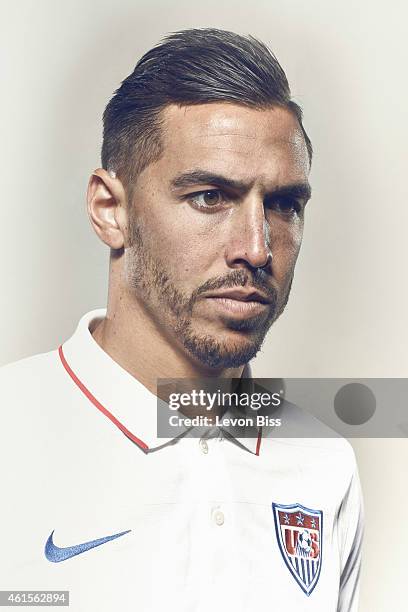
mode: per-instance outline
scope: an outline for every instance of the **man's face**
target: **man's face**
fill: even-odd
[[[307,179],[309,168],[307,149],[297,120],[288,110],[276,107],[258,111],[235,104],[213,103],[191,106],[169,106],[164,110],[162,131],[163,153],[159,160],[147,166],[139,176],[134,187],[125,246],[125,267],[127,288],[148,314],[163,337],[200,364],[210,368],[232,368],[245,364],[256,355],[270,326],[283,310],[287,301],[302,237],[304,207],[309,196]]]

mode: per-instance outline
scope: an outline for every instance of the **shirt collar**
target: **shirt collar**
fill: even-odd
[[[89,402],[116,426],[133,442],[146,453],[177,442],[185,435],[191,435],[190,431],[173,438],[158,438],[156,418],[157,410],[157,397],[133,376],[124,369],[105,352],[94,339],[90,331],[106,316],[106,309],[97,309],[87,313],[81,318],[73,335],[59,349],[59,356],[67,374],[87,398]],[[219,433],[232,442],[255,454],[259,454],[260,432],[246,431],[245,434],[253,437],[237,437],[227,428],[223,428]],[[250,365],[246,364],[242,377],[252,378]]]

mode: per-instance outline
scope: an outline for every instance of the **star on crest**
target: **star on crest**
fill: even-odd
[[[300,511],[299,514],[295,517],[297,520],[297,525],[303,526],[304,524],[304,517]]]

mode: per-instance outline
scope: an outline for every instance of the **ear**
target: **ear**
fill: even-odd
[[[116,177],[115,173],[99,168],[94,171],[89,180],[87,192],[87,205],[88,215],[94,230],[101,240],[111,248],[116,250],[123,248],[125,240],[125,229],[127,225],[127,202],[125,190],[121,181]]]

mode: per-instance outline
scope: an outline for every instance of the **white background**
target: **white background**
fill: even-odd
[[[406,27],[408,11],[404,2],[320,0],[213,1],[202,3],[187,1],[88,1],[22,0],[12,3],[2,2],[0,42],[2,63],[1,106],[1,184],[2,262],[0,319],[0,364],[53,348],[70,335],[83,312],[106,304],[108,252],[90,230],[85,213],[85,190],[89,172],[99,165],[102,110],[115,88],[131,72],[138,58],[166,32],[189,27],[218,27],[256,35],[270,45],[287,72],[294,96],[304,108],[306,125],[315,149],[312,177],[313,198],[308,208],[304,240],[288,310],[274,327],[253,367],[257,377],[405,377],[407,373],[408,308],[406,227],[408,219],[407,177],[407,64]],[[408,530],[403,519],[408,502],[407,482],[408,444],[404,440],[354,440],[365,494],[367,521],[361,611],[378,612],[405,610],[406,593],[406,557]]]

